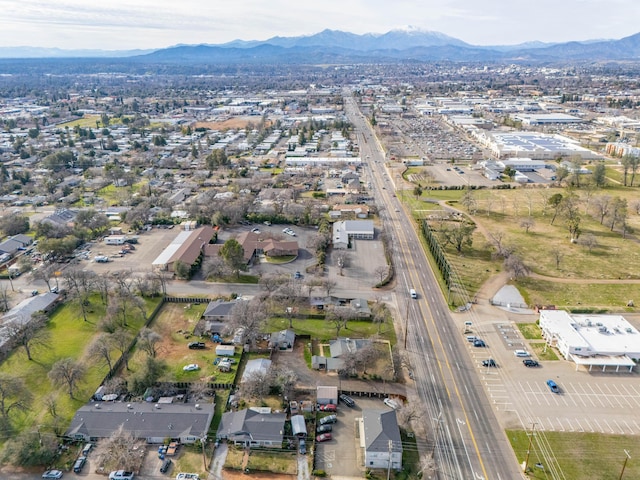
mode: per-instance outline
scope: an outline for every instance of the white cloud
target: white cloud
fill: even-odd
[[[358,33],[373,32],[382,33],[399,26],[412,25],[446,34],[474,44],[510,44],[533,40],[550,41],[583,40],[593,38],[620,38],[637,32],[640,15],[640,3],[635,0],[509,0],[486,0],[482,2],[475,0],[363,0],[308,2],[297,0],[240,0],[234,1],[170,0],[104,0],[94,3],[77,0],[0,0],[0,46],[24,45],[69,48],[96,48],[117,49],[162,47],[182,43],[221,43],[237,39],[264,39],[274,36],[309,35],[328,28]]]

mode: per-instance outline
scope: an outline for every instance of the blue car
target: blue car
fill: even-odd
[[[546,382],[551,392],[555,393],[559,393],[559,389],[558,385],[552,380],[550,379]]]

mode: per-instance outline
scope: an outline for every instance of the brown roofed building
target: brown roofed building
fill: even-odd
[[[152,264],[152,266],[163,270],[174,271],[174,265],[177,260],[190,266],[194,265],[203,253],[205,248],[209,243],[215,234],[215,230],[209,226],[205,226],[194,230],[181,232],[171,244],[165,248]]]

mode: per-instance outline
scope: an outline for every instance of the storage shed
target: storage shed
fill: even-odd
[[[235,346],[233,345],[222,345],[222,344],[216,346],[216,355],[223,356],[234,356],[235,352]]]
[[[307,436],[307,432],[305,420],[303,415],[291,415],[291,422],[293,435],[298,436],[303,438]]]

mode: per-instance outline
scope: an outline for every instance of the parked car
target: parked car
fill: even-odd
[[[62,478],[63,474],[63,472],[59,470],[48,470],[43,473],[42,478],[45,479],[58,479]]]
[[[495,360],[490,358],[482,361],[482,365],[485,367],[497,367]]]
[[[320,405],[318,408],[319,411],[332,412],[336,412],[337,410],[337,406],[334,404],[326,404],[324,405]]]
[[[559,388],[558,386],[553,380],[549,379],[546,383],[550,390],[554,393],[559,393]]]
[[[352,398],[345,394],[342,394],[339,396],[339,400],[349,407],[351,408],[355,407],[355,402]]]
[[[198,364],[188,364],[190,365],[186,365],[183,367],[183,371],[195,371],[200,369],[198,368],[200,368]]]
[[[320,425],[332,424],[337,422],[337,416],[335,415],[329,415],[324,417],[319,420]]]
[[[539,362],[531,359],[525,359],[524,361],[523,359],[523,364],[527,367],[535,367],[539,366]]]
[[[323,442],[332,440],[332,434],[330,433],[324,433],[317,436],[316,439],[317,442]]]
[[[83,456],[80,456],[75,462],[73,468],[74,473],[80,473],[82,470],[86,462],[87,458]]]
[[[109,480],[133,480],[134,476],[135,476],[133,472],[131,471],[119,470],[117,471],[112,471],[109,475]]]
[[[480,339],[475,339],[473,343],[474,347],[486,347],[486,345],[484,341]]]
[[[195,473],[182,473],[182,472],[177,475],[176,476],[176,480],[199,480],[199,475]]]
[[[94,445],[91,443],[86,443],[82,450],[82,456],[88,456]]]
[[[296,279],[300,279],[302,276],[300,272],[298,271],[296,271],[294,275],[295,280]]]
[[[253,233],[260,234],[261,232],[259,228],[254,228],[250,231]]]
[[[516,350],[515,349],[514,354],[516,357],[529,357],[531,356],[529,352],[525,350]]]
[[[206,348],[206,344],[203,342],[191,342],[188,344],[188,348],[191,349],[204,349]]]
[[[172,460],[168,458],[166,458],[162,463],[160,468],[160,472],[163,473],[167,473],[172,464]]]
[[[307,452],[306,446],[306,442],[304,439],[300,439],[299,442],[298,450],[300,454],[305,455]]]
[[[324,425],[319,425],[316,430],[316,433],[319,434],[325,433],[332,432],[332,425],[328,424]]]
[[[396,410],[400,407],[399,403],[395,400],[390,398],[385,398],[383,401],[385,405],[395,410]]]

